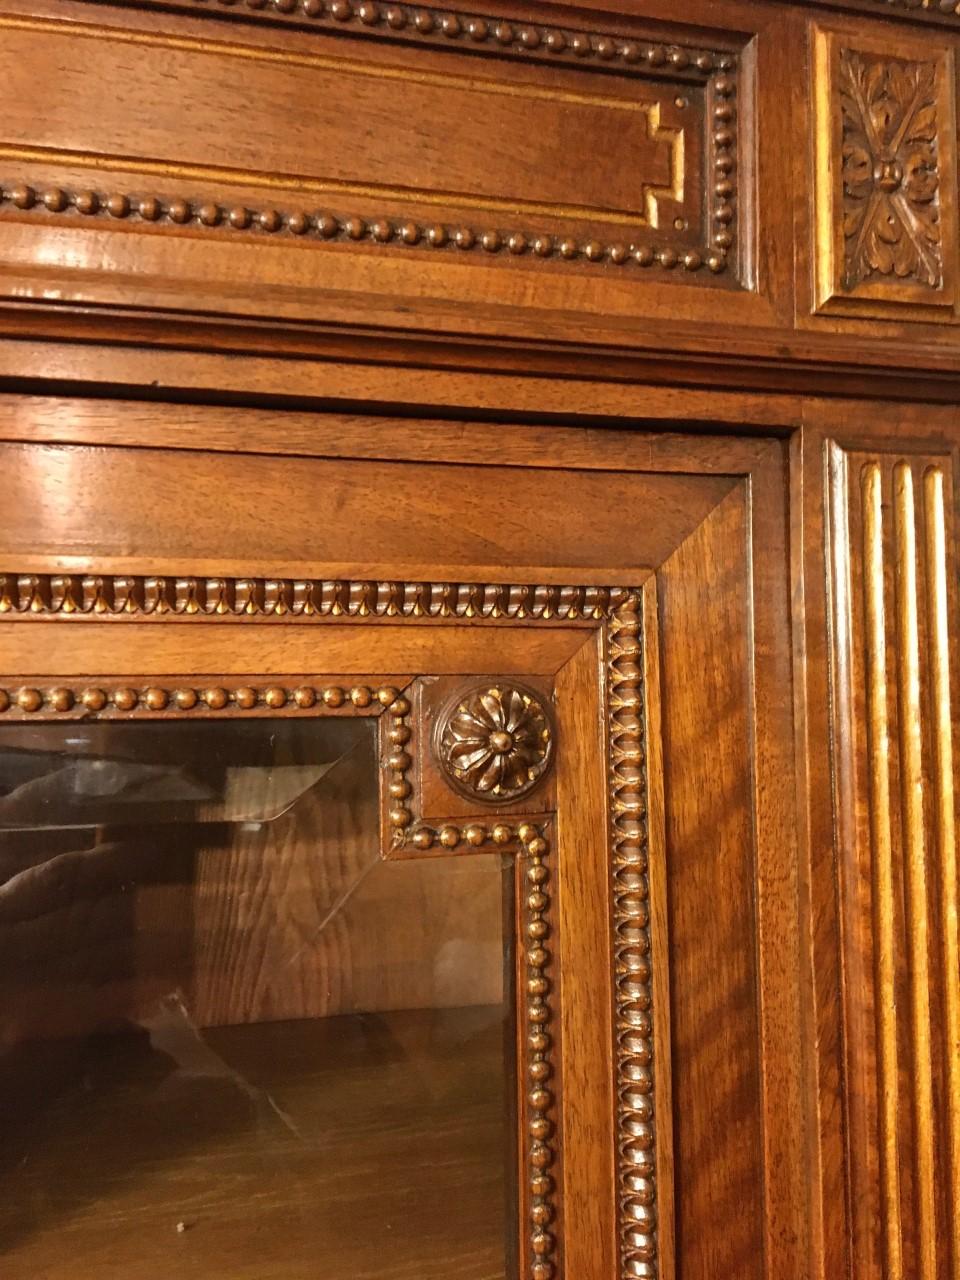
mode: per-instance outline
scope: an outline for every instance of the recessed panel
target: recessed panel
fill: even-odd
[[[320,3],[285,29],[272,10],[191,8],[220,22],[191,21],[153,4],[153,20],[94,3],[74,11],[75,22],[41,6],[0,17],[0,69],[8,86],[8,108],[0,134],[4,218],[43,227],[200,236],[235,246],[266,239],[287,249],[364,246],[382,256],[418,254],[431,263],[476,262],[553,274],[612,266],[630,278],[670,277],[735,287],[738,282],[738,118],[739,52],[736,42],[675,29],[597,25],[590,16],[556,25],[401,5]],[[37,64],[56,67],[56,95],[35,71]]]
[[[937,41],[898,36],[889,40],[868,34],[817,29],[814,34],[817,168],[816,209],[817,293],[819,309],[840,314],[951,322],[954,317],[956,268],[956,141],[953,52]]]

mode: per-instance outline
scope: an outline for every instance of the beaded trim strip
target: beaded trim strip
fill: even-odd
[[[21,181],[0,187],[0,209],[4,203],[28,212],[134,221],[154,225],[189,225],[257,233],[284,233],[296,238],[329,242],[342,241],[466,251],[478,249],[492,255],[503,254],[569,262],[607,263],[617,266],[659,267],[670,270],[678,267],[693,272],[705,267],[718,275],[727,269],[726,253],[689,249],[681,252],[669,245],[659,246],[623,241],[578,240],[568,236],[535,235],[440,222],[425,224],[410,219],[370,218],[304,209],[252,208],[246,205],[227,205],[214,201],[90,189],[69,190],[56,185],[41,190]],[[732,205],[723,204],[720,214],[725,226],[718,234],[726,238],[726,224],[733,221]],[[726,173],[717,185],[733,191]]]
[[[45,713],[64,715],[128,716],[134,713],[234,711],[245,713],[261,710],[273,713],[285,709],[292,711],[320,708],[328,712],[344,711],[377,714],[384,708],[404,703],[397,688],[392,686],[374,687],[364,684],[347,686],[302,684],[292,688],[276,685],[257,687],[249,685],[232,686],[213,684],[197,688],[184,684],[174,686],[120,684],[114,687],[102,682],[82,687],[26,685],[12,688],[0,688],[0,713],[9,713],[10,717],[30,718]]]
[[[621,1274],[634,1280],[655,1280],[658,1260],[653,1011],[644,730],[644,703],[640,601],[634,598],[613,611],[606,635],[613,910],[614,1012],[616,1057],[618,1185]]]
[[[499,584],[422,583],[255,578],[219,578],[91,575],[64,576],[0,573],[0,617],[117,618],[150,618],[174,615],[182,619],[199,619],[296,617],[304,620],[341,617],[531,619],[600,622],[627,592],[617,587]]]

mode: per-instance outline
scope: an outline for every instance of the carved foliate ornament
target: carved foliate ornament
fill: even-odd
[[[874,276],[897,277],[938,290],[943,282],[942,241],[940,219],[936,67],[933,63],[905,61],[843,48],[840,53],[840,100],[843,124],[842,157],[844,257],[843,286],[849,290]]]
[[[549,769],[553,754],[554,730],[550,714],[537,695],[527,688],[500,682],[478,685],[458,694],[445,705],[436,721],[433,743],[435,757],[448,782],[460,793],[471,799],[492,803],[511,802],[532,791]]]

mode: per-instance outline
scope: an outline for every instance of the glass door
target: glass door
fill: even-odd
[[[11,725],[0,735],[0,955],[6,1163],[16,1174],[17,1194],[0,1199],[0,1246],[7,1275],[27,1276],[168,1278],[172,1262],[188,1276],[279,1280],[450,1277],[491,1280],[515,1276],[515,1092],[513,858],[498,851],[413,860],[385,860],[380,850],[376,719],[303,717]]]

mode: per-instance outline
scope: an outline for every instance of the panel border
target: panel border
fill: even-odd
[[[957,320],[956,175],[956,114],[953,98],[955,67],[953,49],[947,43],[932,48],[929,40],[899,33],[895,40],[878,31],[863,32],[817,24],[811,28],[814,119],[815,178],[814,201],[815,314],[953,324]],[[850,283],[845,280],[845,212],[843,162],[843,119],[839,79],[840,63],[844,53],[883,59],[892,65],[932,66],[938,190],[945,194],[938,211],[940,278],[933,286],[892,271]]]
[[[627,227],[624,240],[580,239],[568,233],[535,234],[521,227],[471,225],[448,219],[428,222],[385,211],[374,216],[295,205],[258,205],[225,199],[214,185],[241,181],[240,174],[175,166],[176,173],[210,185],[212,192],[149,186],[172,173],[169,164],[43,148],[0,146],[0,160],[19,171],[0,177],[0,211],[52,224],[125,222],[158,233],[188,226],[213,234],[233,233],[322,243],[367,244],[376,248],[427,249],[561,263],[649,268],[721,277],[742,288],[740,253],[737,100],[741,62],[738,50],[609,33],[404,4],[383,4],[376,0],[283,0],[212,9],[206,0],[186,0],[176,7],[141,0],[123,7],[149,12],[227,18],[273,26],[290,24],[395,42],[414,47],[427,43],[457,52],[478,52],[578,66],[591,63],[655,81],[667,77],[704,88],[704,189],[707,194],[703,244],[672,243],[669,234],[650,238],[649,209],[637,221],[637,237]],[[145,181],[93,186],[38,181],[29,166],[130,170]],[[69,34],[154,42],[195,43],[191,38],[72,21]],[[0,27],[43,32],[62,26],[58,19],[15,15],[0,18]],[[324,185],[291,179],[285,199],[295,199],[294,192]],[[674,144],[672,184],[683,183]],[[279,50],[263,50],[263,56],[297,58]],[[658,125],[656,103],[648,111],[651,129]]]
[[[632,587],[552,586],[462,583],[297,581],[256,578],[136,577],[96,574],[81,576],[0,574],[0,615],[21,621],[111,619],[116,622],[245,619],[255,622],[279,616],[296,623],[348,617],[374,625],[378,616],[430,623],[456,617],[483,624],[511,622],[588,624],[602,633],[609,813],[610,878],[614,1009],[613,1083],[616,1102],[616,1219],[621,1277],[657,1279],[659,1268],[654,1025],[646,816],[648,812],[644,712],[642,591]],[[260,684],[193,679],[179,681],[55,680],[20,684],[6,677],[0,690],[3,723],[88,718],[136,719],[206,714],[296,713],[380,716],[384,856],[397,857],[487,849],[515,850],[528,883],[518,895],[525,942],[526,1000],[518,1000],[526,1078],[520,1093],[527,1145],[521,1169],[528,1233],[520,1248],[527,1280],[551,1280],[562,1273],[562,1244],[553,1225],[558,1215],[555,1168],[562,1157],[555,1138],[552,1045],[556,1011],[548,1001],[553,963],[548,896],[550,821],[515,818],[426,823],[412,812],[409,680],[380,685],[369,679]]]

